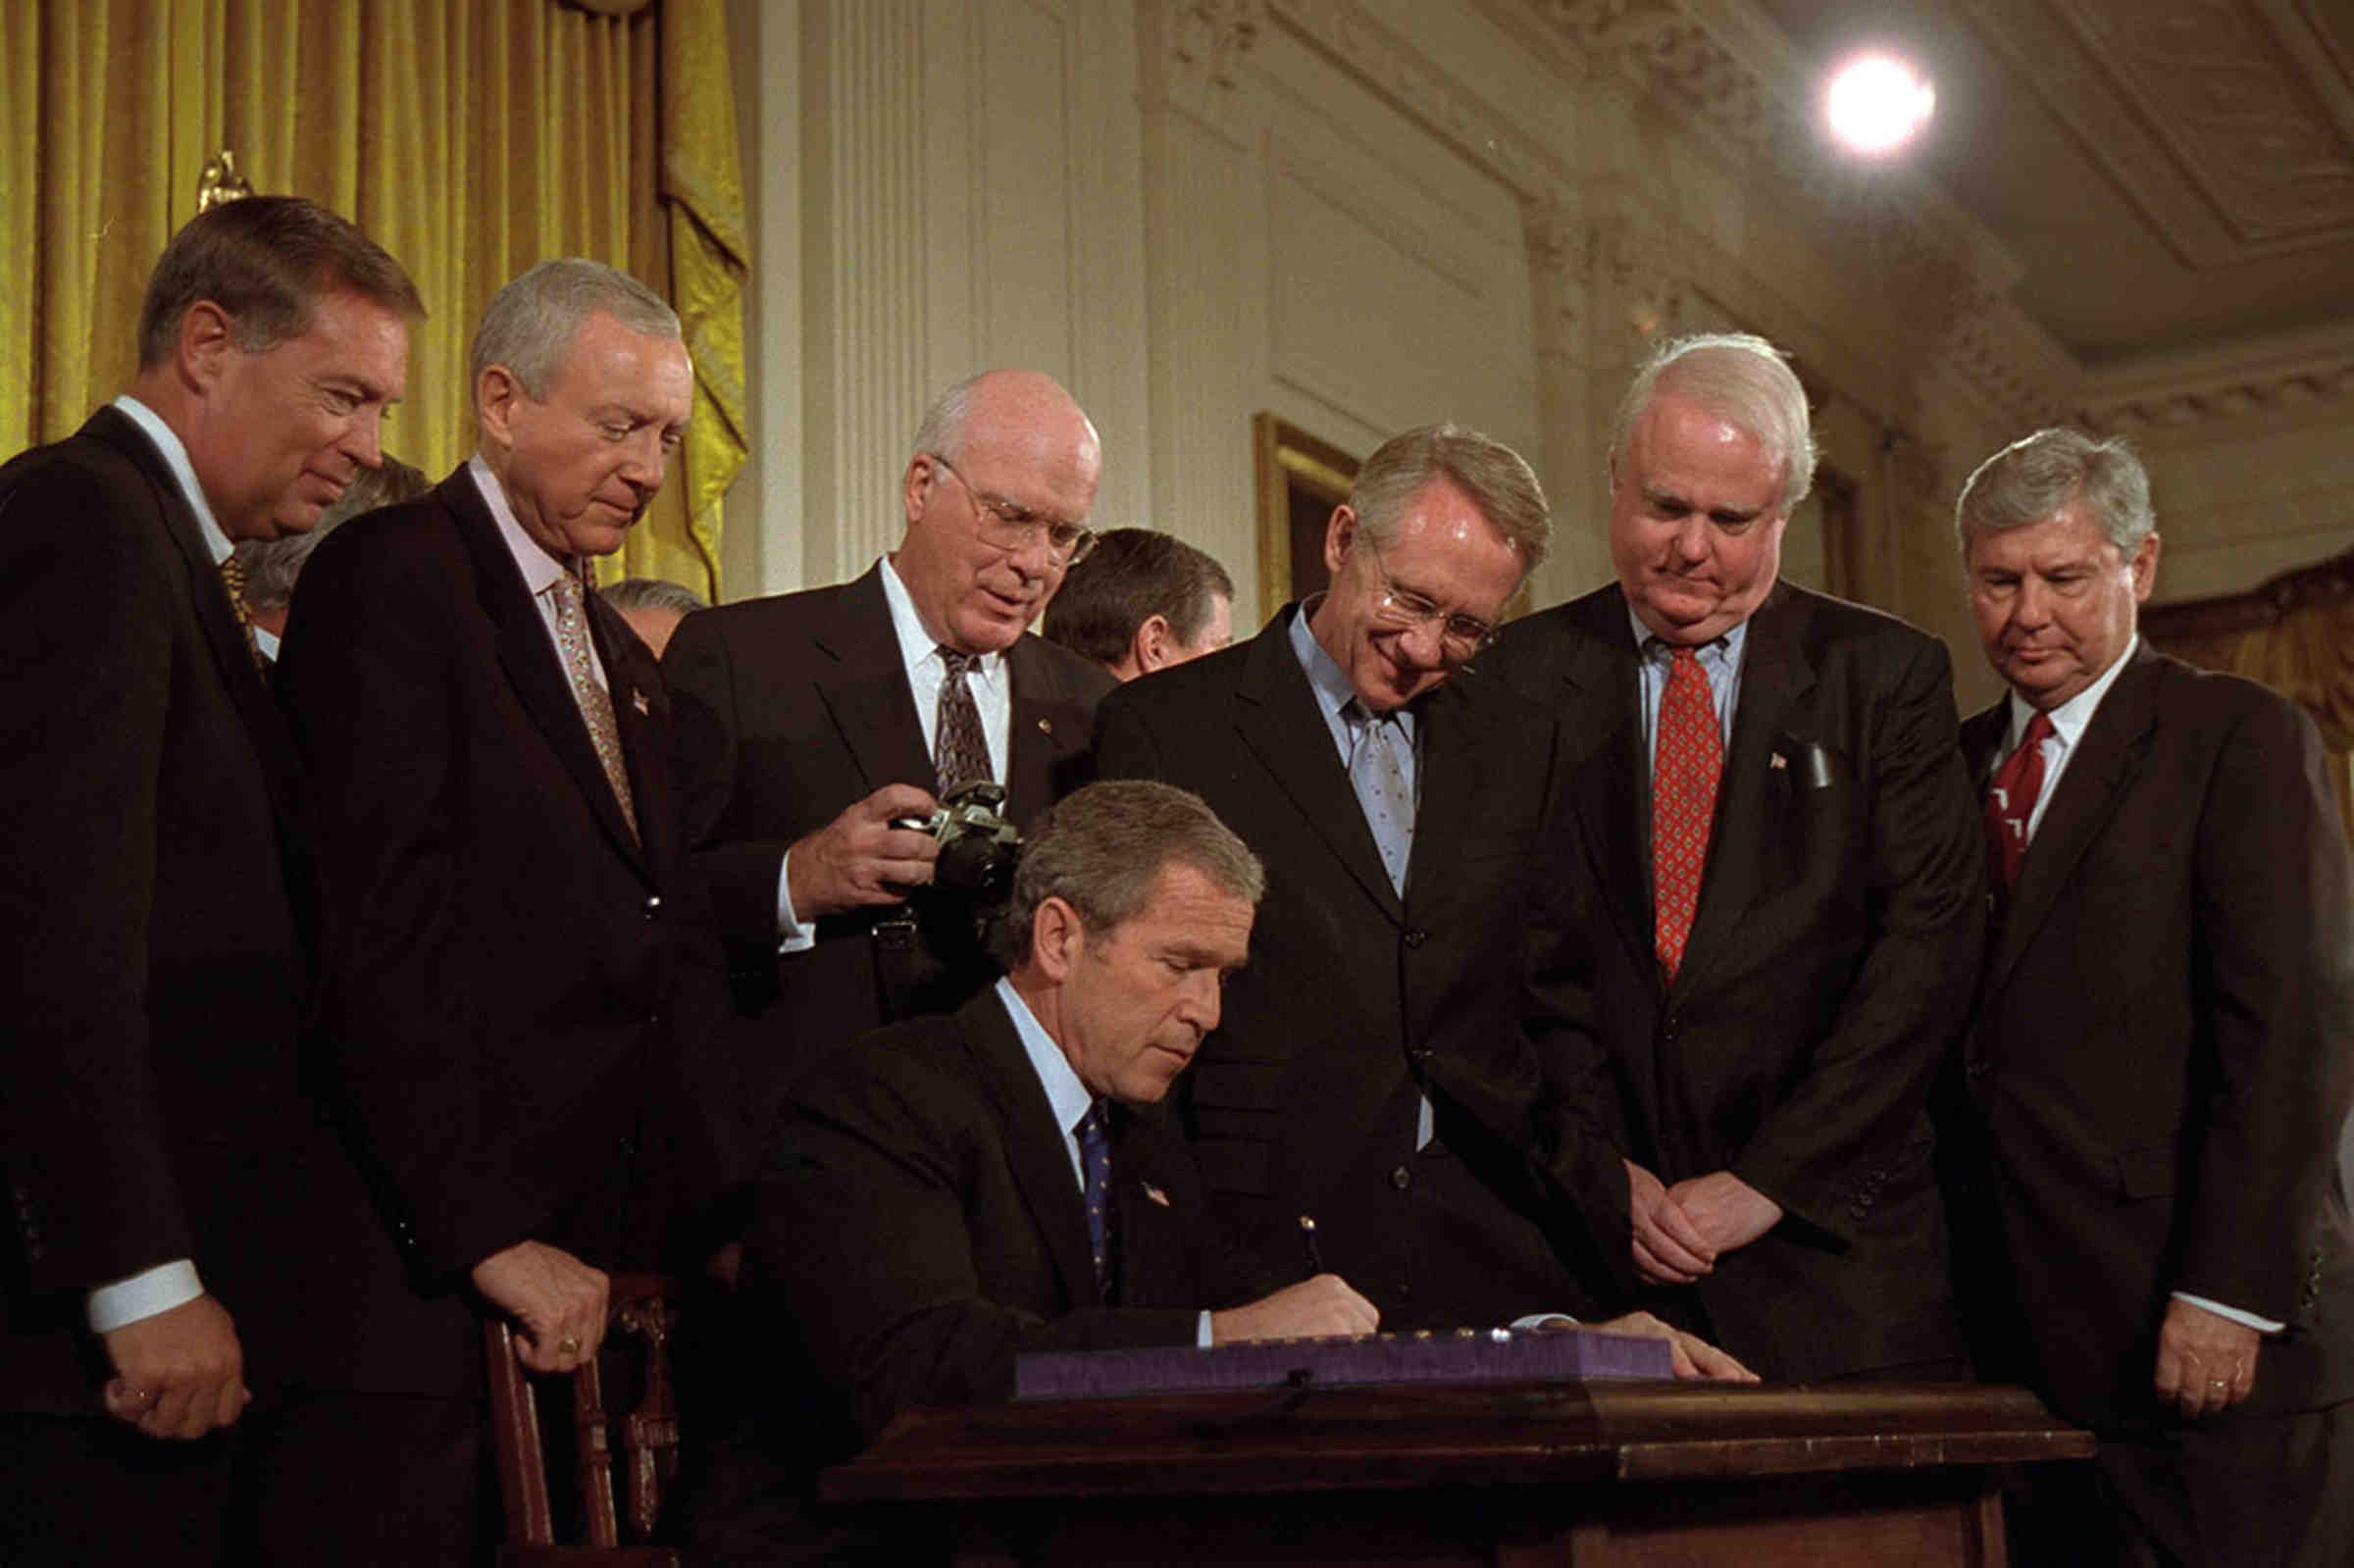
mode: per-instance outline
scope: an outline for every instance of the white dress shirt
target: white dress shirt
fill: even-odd
[[[908,685],[922,732],[926,755],[937,756],[938,700],[947,674],[940,649],[941,641],[927,628],[888,556],[879,561],[880,577]],[[1011,718],[1010,673],[1003,652],[983,653],[967,672],[966,683],[977,707],[995,780],[1003,783],[1008,776]],[[816,944],[814,925],[804,925],[794,913],[790,892],[790,849],[780,861],[777,901],[780,954],[802,952]]]

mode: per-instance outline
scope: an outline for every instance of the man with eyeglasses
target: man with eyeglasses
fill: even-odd
[[[1020,826],[1083,779],[1095,703],[1114,683],[1093,664],[1026,631],[1094,537],[1087,527],[1101,463],[1095,428],[1064,387],[1039,372],[1000,370],[947,390],[923,418],[901,482],[905,531],[897,549],[853,582],[703,611],[684,621],[663,660],[676,710],[686,829],[708,877],[741,1006],[777,1025],[774,1057],[749,1066],[743,1106],[756,1131],[798,1058],[904,1017],[952,1010],[991,979],[968,897],[931,888],[938,840],[895,822],[929,816],[951,786],[981,779],[1005,789],[1004,815]]]
[[[1548,872],[1578,901],[1576,992],[1610,1065],[1607,1101],[1622,1144],[1633,1200],[1633,1255],[1651,1311],[1714,1340],[1773,1380],[1954,1375],[1961,1355],[1925,1099],[1969,1014],[1984,913],[1977,809],[1960,764],[1949,656],[1940,642],[1889,617],[1777,582],[1782,531],[1812,483],[1815,460],[1805,389],[1770,343],[1741,334],[1667,343],[1631,385],[1612,447],[1610,537],[1618,582],[1510,627],[1487,662],[1559,716],[1569,754],[1560,787],[1575,831]]]
[[[1377,1305],[1386,1328],[1492,1326],[1552,1310],[1592,1317],[1632,1290],[1624,1167],[1591,1121],[1590,1054],[1559,1031],[1568,1003],[1535,987],[1531,960],[1555,926],[1544,844],[1558,791],[1555,721],[1475,665],[1506,603],[1550,542],[1550,517],[1538,481],[1515,452],[1470,430],[1440,425],[1399,434],[1372,454],[1327,527],[1328,592],[1286,609],[1252,641],[1132,682],[1103,702],[1096,748],[1102,775],[1156,777],[1200,793],[1268,866],[1250,966],[1232,978],[1222,1019],[1179,1091],[1206,1190],[1241,1245],[1271,1260],[1300,1257],[1305,1233],[1317,1256]]]

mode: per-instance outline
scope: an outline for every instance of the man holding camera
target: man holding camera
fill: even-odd
[[[902,479],[905,531],[898,549],[853,582],[702,612],[686,620],[664,658],[676,711],[687,832],[709,881],[741,1005],[779,1025],[797,1049],[854,1038],[889,1020],[953,1008],[988,980],[969,894],[931,890],[939,840],[896,822],[932,816],[953,785],[985,780],[1003,786],[1009,819],[1021,824],[1073,784],[1086,756],[1095,702],[1113,683],[1089,663],[1025,632],[1093,536],[1087,529],[1101,462],[1096,430],[1065,389],[1042,373],[997,370],[949,388],[924,417]],[[762,1121],[788,1075],[774,1059],[745,1092],[745,1110]]]

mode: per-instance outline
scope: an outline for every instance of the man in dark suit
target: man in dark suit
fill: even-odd
[[[1549,542],[1550,519],[1534,475],[1509,448],[1455,427],[1427,427],[1391,439],[1371,456],[1327,529],[1328,593],[1285,611],[1252,641],[1123,685],[1100,708],[1096,752],[1103,775],[1158,778],[1201,793],[1269,866],[1253,965],[1238,977],[1185,1093],[1185,1113],[1211,1202],[1245,1247],[1275,1258],[1298,1248],[1301,1216],[1312,1216],[1324,1256],[1363,1290],[1394,1328],[1487,1326],[1549,1310],[1584,1315],[1631,1289],[1623,1170],[1593,1125],[1590,1056],[1554,1030],[1561,1010],[1529,986],[1530,957],[1551,928],[1540,849],[1559,788],[1554,722],[1470,664],[1509,598]]]
[[[1811,484],[1814,455],[1804,389],[1768,343],[1729,335],[1670,342],[1632,384],[1612,455],[1611,543],[1619,582],[1508,629],[1492,667],[1559,716],[1569,753],[1557,783],[1574,829],[1553,875],[1573,891],[1582,1017],[1610,1059],[1607,1100],[1632,1187],[1634,1257],[1656,1310],[1778,1379],[1954,1374],[1962,1369],[1925,1096],[1963,1023],[1982,928],[1974,813],[1956,754],[1949,660],[1939,642],[1887,617],[1776,582],[1784,523]]]
[[[1127,528],[1106,531],[1084,560],[1075,564],[1049,604],[1043,630],[1045,637],[1084,656],[1122,682],[1230,646],[1233,582],[1213,557],[1170,534],[1147,529]]]
[[[806,1498],[816,1466],[847,1456],[907,1406],[1008,1399],[1017,1353],[1370,1333],[1378,1322],[1371,1304],[1329,1273],[1268,1291],[1300,1275],[1298,1261],[1263,1278],[1237,1264],[1204,1222],[1200,1181],[1160,1102],[1221,1014],[1221,986],[1244,965],[1265,875],[1251,851],[1195,797],[1156,783],[1124,781],[1086,786],[1052,808],[1026,846],[998,941],[1009,972],[954,1013],[896,1024],[812,1069],[789,1094],[764,1154],[748,1246],[747,1280],[768,1324],[788,1329],[787,1366],[820,1396],[768,1404],[762,1421],[768,1479],[707,1512],[696,1559],[758,1562],[852,1554]]]
[[[1987,1371],[2032,1383],[2062,1414],[2098,1432],[2097,1496],[2053,1476],[2021,1527],[2030,1561],[2336,1565],[2354,1559],[2354,1234],[2333,1178],[2334,1140],[2354,1096],[2354,880],[2314,725],[2284,699],[2244,680],[2197,671],[2138,644],[2137,608],[2151,590],[2160,548],[2141,464],[2124,444],[2047,429],[1997,453],[1970,478],[1957,508],[1971,603],[1987,656],[2012,692],[1963,729],[1969,768],[1986,793],[1987,871],[1997,914],[1965,1064],[1971,1161],[1957,1218],[1985,1218],[1985,1250],[1965,1249]]]
[[[924,418],[902,482],[905,532],[898,549],[851,583],[719,608],[688,618],[664,658],[679,727],[680,782],[689,837],[706,874],[741,1002],[770,1023],[777,1055],[743,1091],[755,1129],[781,1089],[794,1055],[853,1038],[887,1020],[952,1008],[985,985],[992,971],[978,946],[971,899],[945,891],[927,896],[938,842],[893,822],[931,813],[949,784],[983,779],[1004,786],[1006,815],[1022,825],[1077,781],[1096,700],[1113,683],[1100,670],[1024,631],[1093,537],[1086,528],[1100,466],[1097,435],[1083,412],[1049,377],[998,370],[952,387]]]
[[[199,216],[176,234],[151,278],[139,324],[140,368],[128,392],[67,440],[25,454],[0,471],[0,590],[14,637],[0,687],[0,946],[6,949],[7,1090],[0,1098],[0,1153],[11,1208],[0,1376],[0,1557],[12,1562],[210,1562],[219,1550],[228,1468],[221,1439],[179,1444],[238,1421],[252,1387],[267,1414],[286,1390],[348,1351],[358,1315],[308,1248],[317,1228],[363,1219],[366,1198],[299,1091],[297,1041],[310,997],[312,901],[293,749],[218,570],[235,541],[299,532],[379,458],[378,424],[405,387],[408,326],[423,308],[401,267],[341,218],[294,198],[248,198]]]
[[[724,1002],[716,945],[699,920],[673,820],[665,699],[651,656],[584,582],[590,557],[614,553],[658,488],[691,412],[691,368],[672,310],[636,280],[593,262],[548,261],[504,287],[486,312],[472,345],[479,453],[424,497],[344,525],[306,566],[280,667],[298,736],[319,787],[328,939],[325,1022],[333,1093],[382,1195],[421,1300],[394,1287],[385,1314],[436,1312],[408,1345],[384,1345],[381,1389],[437,1399],[443,1425],[393,1467],[413,1518],[470,1528],[481,1364],[466,1348],[476,1299],[522,1327],[521,1358],[536,1371],[569,1371],[594,1355],[603,1333],[607,1268],[646,1266],[706,1147],[689,1103],[688,1064]]]

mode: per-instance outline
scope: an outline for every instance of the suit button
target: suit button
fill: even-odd
[[[650,921],[655,918],[662,906],[662,900],[659,894],[648,896],[643,906],[643,912],[646,919]]]
[[[618,1141],[618,1150],[622,1158],[626,1160],[634,1158],[637,1152],[637,1145],[633,1138],[623,1137]]]
[[[1967,1061],[1965,1070],[1967,1077],[1973,1079],[1982,1078],[1991,1071],[1991,1064],[1984,1057],[1972,1057]]]
[[[1407,1165],[1401,1164],[1396,1166],[1390,1171],[1388,1179],[1390,1184],[1395,1189],[1404,1190],[1410,1187],[1412,1180],[1412,1173]]]
[[[1419,928],[1409,928],[1403,935],[1403,939],[1409,948],[1417,948],[1427,940],[1429,933]]]
[[[1418,1044],[1409,1048],[1409,1056],[1418,1063],[1426,1063],[1431,1060],[1435,1053],[1433,1048],[1426,1044]]]

